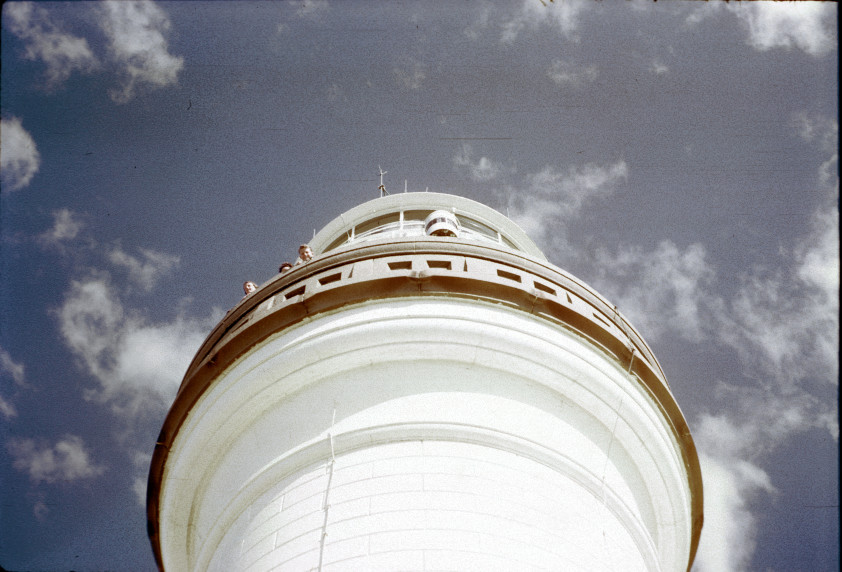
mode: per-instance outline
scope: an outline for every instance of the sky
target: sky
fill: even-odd
[[[431,191],[458,194],[495,208],[522,226],[553,263],[588,283],[617,305],[649,342],[693,431],[703,472],[705,522],[694,571],[839,570],[838,391],[839,279],[838,44],[836,3],[459,1],[305,1],[289,2],[7,2],[2,5],[0,249],[0,563],[7,570],[155,570],[145,522],[145,487],[153,445],[188,363],[216,322],[241,299],[244,280],[265,283],[320,228],[347,209],[378,196],[379,166],[388,192]]]

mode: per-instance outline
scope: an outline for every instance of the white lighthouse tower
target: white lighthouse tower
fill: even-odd
[[[347,211],[323,228],[310,243],[316,257],[270,280],[232,309],[209,335],[190,366],[156,444],[149,480],[148,517],[150,538],[159,567],[166,571],[447,570],[617,570],[684,571],[692,565],[702,526],[702,485],[697,455],[687,424],[648,345],[615,307],[581,281],[553,265],[515,223],[484,205],[456,196],[434,193],[404,193],[381,197]]]

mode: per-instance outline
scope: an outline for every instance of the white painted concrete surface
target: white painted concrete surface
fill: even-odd
[[[422,297],[372,302],[319,316],[271,337],[238,360],[200,396],[171,446],[160,493],[161,553],[166,570],[314,570],[387,570],[685,570],[691,542],[690,492],[677,436],[645,388],[607,355],[569,330],[501,305],[465,299]]]

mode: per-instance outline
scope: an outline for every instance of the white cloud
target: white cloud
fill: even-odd
[[[136,473],[135,477],[133,481],[132,489],[135,494],[139,506],[146,507],[147,494],[148,476],[152,455],[145,451],[135,451],[132,456],[133,463]]]
[[[37,498],[34,503],[33,508],[33,513],[37,520],[44,522],[49,512],[49,508],[47,504],[43,498]]]
[[[744,277],[741,289],[722,318],[720,339],[737,350],[746,364],[780,383],[784,388],[791,388],[810,375],[827,383],[836,384],[838,372],[839,282],[839,250],[838,207],[815,213],[812,231],[793,249],[792,258],[796,266],[793,272],[776,271],[764,273],[760,271]]]
[[[409,69],[394,68],[393,72],[399,85],[411,90],[415,90],[420,88],[426,78],[426,66],[420,63],[416,62],[409,67]]]
[[[329,87],[327,91],[327,96],[329,101],[334,102],[346,99],[344,95],[344,91],[337,83],[332,83]]]
[[[750,2],[733,4],[731,8],[749,34],[748,43],[757,50],[766,51],[775,48],[798,48],[813,56],[825,55],[836,47],[835,29],[837,8],[835,3],[815,2]]]
[[[465,36],[474,41],[480,38],[481,33],[489,27],[491,8],[487,5],[482,5],[478,12],[478,17],[464,31]]]
[[[761,388],[719,383],[717,387],[718,401],[729,406],[729,411],[714,415],[704,414],[700,416],[693,432],[698,447],[704,484],[705,522],[695,566],[702,572],[714,571],[747,570],[754,551],[758,524],[752,503],[762,494],[773,495],[777,493],[769,475],[754,460],[771,451],[795,432],[825,425],[830,416],[815,413],[828,405],[805,393],[786,394]]]
[[[566,248],[565,223],[572,221],[586,203],[612,194],[621,181],[627,178],[628,171],[626,163],[621,160],[615,163],[606,165],[588,164],[581,166],[571,166],[565,173],[548,166],[538,173],[528,175],[525,185],[520,188],[506,188],[506,202],[505,206],[510,218],[520,226],[530,237],[539,242],[551,242],[557,253]]]
[[[38,242],[45,246],[60,246],[62,243],[74,240],[85,225],[77,218],[75,213],[67,208],[61,208],[52,212],[54,222],[53,227],[49,230],[41,234],[37,238]]]
[[[16,385],[21,386],[25,385],[25,370],[24,365],[14,361],[10,354],[0,345],[0,380],[8,376],[14,381]],[[6,419],[10,419],[17,416],[17,411],[12,402],[0,395],[0,415]]]
[[[148,411],[161,411],[169,405],[193,356],[218,316],[205,320],[191,319],[181,315],[168,322],[151,324],[139,313],[125,308],[106,274],[100,274],[81,281],[74,281],[62,305],[56,313],[64,342],[79,359],[82,366],[97,382],[97,386],[86,391],[85,398],[108,405],[115,414],[122,416],[128,421]]]
[[[32,137],[22,126],[21,119],[14,117],[0,119],[0,173],[2,173],[2,187],[14,191],[27,186],[37,172],[40,166],[40,155]]]
[[[739,458],[715,456],[706,453],[700,449],[699,459],[703,477],[705,522],[693,568],[701,572],[717,572],[745,570],[750,562],[756,544],[757,522],[748,502],[762,492],[769,493],[775,492],[767,473],[754,464]]]
[[[17,416],[17,411],[13,404],[0,395],[0,415],[8,420],[12,418]]]
[[[797,433],[817,428],[826,430],[834,439],[838,439],[838,412],[834,389],[838,380],[839,249],[838,207],[815,213],[811,231],[792,249],[792,270],[766,273],[760,268],[744,275],[742,288],[722,311],[713,313],[717,324],[716,340],[736,348],[750,382],[731,383],[717,382],[715,401],[721,405],[718,416],[701,414],[694,436],[699,448],[705,487],[705,526],[696,561],[699,571],[745,570],[754,552],[757,524],[751,503],[758,494],[776,492],[770,478],[753,460],[762,458]]]
[[[109,48],[112,57],[121,66],[122,84],[120,90],[112,90],[108,93],[116,103],[125,103],[134,98],[137,89],[142,85],[157,88],[175,84],[184,62],[183,58],[170,55],[164,33],[169,30],[171,24],[166,13],[150,0],[106,0],[100,5],[102,17],[99,23],[110,41]]]
[[[832,118],[810,115],[805,112],[799,112],[794,115],[792,123],[798,134],[804,141],[818,144],[818,148],[828,154],[836,154],[838,151],[838,121]]]
[[[636,246],[622,247],[616,255],[604,249],[597,250],[595,264],[597,271],[594,286],[613,303],[646,338],[657,338],[667,332],[677,332],[690,341],[698,342],[704,338],[707,326],[703,317],[708,306],[717,304],[717,300],[710,295],[715,273],[706,259],[705,249],[700,244],[692,244],[682,251],[670,241],[664,240],[650,253]]]
[[[814,214],[811,232],[806,239],[800,242],[795,249],[795,258],[798,263],[796,274],[800,281],[807,286],[815,289],[817,296],[816,301],[821,313],[833,314],[839,311],[840,265],[839,232],[839,215],[838,208],[833,208],[826,211],[818,211]]]
[[[33,439],[11,438],[7,444],[7,449],[13,459],[13,467],[19,471],[28,473],[31,480],[36,484],[43,482],[51,483],[62,482],[69,482],[85,479],[93,478],[100,475],[105,471],[105,467],[94,464],[80,437],[72,435],[66,435],[53,446],[38,445]]]
[[[4,348],[0,347],[0,376],[9,375],[17,385],[24,385],[25,381],[25,369],[24,365],[14,361],[11,356]]]
[[[501,39],[502,43],[513,43],[522,31],[529,28],[533,29],[545,25],[549,25],[557,29],[564,38],[574,41],[578,39],[577,35],[581,13],[589,3],[582,0],[567,0],[563,2],[555,2],[544,0],[524,0],[518,13],[511,19],[503,25],[503,33]]]
[[[792,123],[799,136],[807,143],[814,144],[822,151],[828,155],[828,159],[819,166],[819,180],[823,186],[836,185],[838,194],[838,123],[836,119],[819,116],[812,116],[802,112],[794,115]]]
[[[651,63],[649,69],[650,72],[656,75],[663,75],[669,73],[669,67],[661,62],[656,60]]]
[[[598,75],[598,69],[594,66],[582,67],[572,63],[559,60],[554,60],[546,75],[557,85],[565,85],[574,87],[578,87],[594,81]]]
[[[180,257],[147,249],[140,249],[143,261],[128,254],[116,246],[109,254],[108,259],[112,264],[125,268],[129,271],[129,279],[147,292],[152,290],[162,276],[178,265]]]
[[[10,31],[23,40],[26,47],[25,58],[35,61],[40,60],[46,64],[47,86],[52,88],[61,84],[75,71],[88,73],[98,68],[98,61],[90,49],[86,40],[61,31],[50,19],[48,11],[29,2],[10,2],[4,6],[3,12],[6,16]]]
[[[453,160],[455,167],[466,170],[470,176],[475,181],[489,181],[496,178],[505,171],[503,166],[486,157],[481,157],[478,161],[473,161],[471,145],[463,144],[457,152]]]

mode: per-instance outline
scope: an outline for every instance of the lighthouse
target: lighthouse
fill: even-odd
[[[685,571],[692,565],[702,527],[702,482],[696,450],[686,422],[654,353],[620,310],[578,278],[553,265],[513,220],[482,204],[449,193],[381,193],[380,197],[352,208],[323,227],[309,244],[315,257],[277,275],[241,300],[210,333],[189,367],[157,440],[150,470],[147,509],[150,540],[159,568],[166,571],[449,570],[612,570]]]

